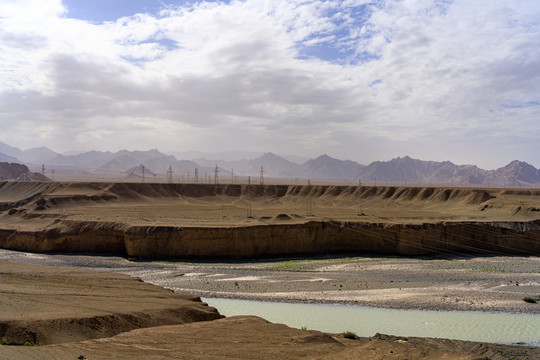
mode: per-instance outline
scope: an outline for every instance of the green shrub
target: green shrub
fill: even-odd
[[[534,298],[530,297],[526,297],[522,299],[524,300],[523,301],[527,302],[528,303],[537,303],[537,300]]]
[[[343,334],[344,339],[345,338],[352,339],[357,339],[357,335],[353,332],[349,331],[345,331]]]

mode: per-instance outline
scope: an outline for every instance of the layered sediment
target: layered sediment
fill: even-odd
[[[15,250],[46,252],[114,253],[137,258],[160,257],[238,258],[337,252],[358,252],[404,255],[456,255],[464,253],[503,254],[540,254],[540,190],[507,189],[427,188],[269,185],[265,186],[188,184],[43,183],[4,182],[0,184],[0,247]],[[304,210],[305,203],[306,215],[297,215],[298,210]]]

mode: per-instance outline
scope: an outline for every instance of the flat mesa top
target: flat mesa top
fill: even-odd
[[[299,224],[311,221],[326,221],[411,224],[470,221],[479,222],[507,221],[512,222],[540,220],[540,190],[512,189],[437,188],[427,187],[372,187],[317,185],[245,185],[101,183],[53,182],[4,182],[0,188],[0,204],[3,210],[0,221],[3,228],[27,229],[42,228],[57,221],[98,222],[121,224],[131,226],[216,227],[235,227],[280,224]]]

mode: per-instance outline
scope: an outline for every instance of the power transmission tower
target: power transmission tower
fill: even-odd
[[[145,169],[144,165],[141,164],[141,182],[144,183],[145,179]]]
[[[215,166],[214,175],[214,184],[218,184],[218,173],[219,171],[217,165]]]
[[[199,178],[198,174],[199,176],[198,172],[198,168],[195,168],[194,173],[194,182],[197,183],[198,183]]]
[[[264,185],[264,174],[263,176],[264,172],[263,167],[261,164],[260,177],[260,185]]]
[[[43,163],[42,166],[42,175],[45,176],[45,167]]]
[[[311,183],[309,179],[308,180],[307,198],[307,216],[313,216],[312,206],[310,194],[311,188]]]
[[[51,171],[51,175],[53,182],[55,178],[55,169],[52,169]]]
[[[234,169],[231,169],[231,184],[234,184]]]
[[[250,190],[250,186],[251,182],[250,180],[250,176],[248,176],[248,182],[246,191],[247,203],[247,218],[253,218],[252,213],[251,203]]]
[[[168,183],[172,183],[173,181],[173,176],[172,165],[170,165],[168,170],[167,173],[167,179]]]

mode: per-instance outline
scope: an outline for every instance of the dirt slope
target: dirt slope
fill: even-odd
[[[0,261],[0,336],[9,344],[22,344],[29,342],[39,345],[106,337],[138,328],[170,324],[175,324],[216,319],[221,317],[215,309],[207,306],[196,296],[180,295],[156,286],[142,282],[137,279],[124,275],[103,272],[22,264]]]

